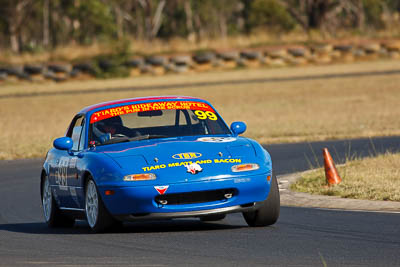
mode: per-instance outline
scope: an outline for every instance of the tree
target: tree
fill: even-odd
[[[31,10],[31,6],[34,4],[33,0],[15,0],[13,1],[2,1],[4,5],[6,10],[5,14],[9,37],[10,39],[10,46],[12,51],[16,53],[20,51],[21,44],[20,35],[22,29],[25,21]]]
[[[235,13],[239,13],[237,11],[242,8],[242,3],[238,0],[221,0],[217,1],[209,0],[197,0],[193,2],[194,20],[195,28],[200,38],[205,37],[215,37],[226,38],[230,30],[232,30],[230,27],[235,25],[234,21],[235,17]]]
[[[145,33],[146,39],[150,40],[154,38],[157,34],[159,30],[161,25],[163,12],[166,2],[166,0],[161,0],[157,1],[153,0],[138,0],[143,10],[144,14]]]
[[[364,21],[364,11],[362,3],[362,0],[278,0],[281,5],[284,6],[293,17],[303,28],[307,32],[311,29],[324,29],[329,30],[332,32],[338,28],[342,23],[342,21],[347,22],[346,18],[352,17],[353,26],[363,27]]]
[[[292,17],[282,5],[280,5],[278,1],[274,0],[256,0],[251,3],[250,12],[249,23],[252,28],[262,26],[266,26],[280,30],[289,31],[295,27],[296,23]]]
[[[385,13],[389,13],[389,7],[387,2],[379,0],[363,0],[364,11],[365,13],[365,18],[368,24],[375,28],[379,29],[380,28],[384,28],[384,22],[382,19],[382,14]]]
[[[73,35],[78,39],[80,43],[89,43],[101,37],[108,37],[112,38],[116,33],[116,29],[111,7],[106,2],[97,0],[74,0],[72,5],[68,5],[67,14],[72,20],[75,20],[74,27]]]
[[[266,27],[283,32],[290,31],[298,25],[308,32],[315,29],[333,34],[339,29],[357,29],[361,32],[372,28],[381,29],[397,21],[396,17],[400,11],[400,0],[394,0],[167,0],[0,0],[0,46],[10,49],[15,52],[42,46],[47,49],[70,43],[87,44],[109,40],[116,40],[120,42],[129,38],[152,40],[156,38],[165,39],[177,37],[184,37],[192,41],[204,38],[224,38],[237,33],[248,33],[258,27]]]

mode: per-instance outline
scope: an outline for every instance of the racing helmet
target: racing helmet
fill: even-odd
[[[104,133],[108,133],[113,134],[117,133],[119,129],[123,126],[121,117],[119,116],[115,116],[96,122],[95,125],[96,123],[95,127],[99,130]]]

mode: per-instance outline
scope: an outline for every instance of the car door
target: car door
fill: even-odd
[[[73,141],[73,146],[71,151],[58,151],[58,159],[56,163],[55,174],[55,182],[58,186],[57,192],[59,203],[61,208],[80,208],[81,200],[79,196],[81,191],[79,179],[78,166],[80,159],[81,161],[80,154],[84,147],[85,142],[84,133],[84,129],[85,117],[82,115],[77,115],[71,123],[66,136],[70,137]]]

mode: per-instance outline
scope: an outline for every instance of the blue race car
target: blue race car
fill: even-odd
[[[208,101],[192,97],[168,96],[127,99],[102,103],[84,108],[75,116],[70,124],[65,136],[54,140],[53,147],[47,154],[41,175],[41,196],[45,221],[50,227],[65,226],[73,226],[76,219],[86,219],[92,230],[96,232],[105,231],[115,224],[125,221],[146,220],[189,217],[197,217],[205,221],[222,220],[227,213],[242,212],[249,226],[265,226],[274,224],[279,217],[280,205],[279,189],[276,178],[273,174],[270,155],[263,147],[253,140],[238,136],[246,130],[246,125],[242,122],[232,122],[230,129]]]

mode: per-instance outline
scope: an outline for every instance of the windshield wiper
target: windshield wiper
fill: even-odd
[[[169,136],[164,135],[150,134],[146,134],[144,135],[137,136],[135,137],[129,138],[129,141],[136,141],[148,139],[165,138]]]
[[[124,136],[118,137],[113,137],[112,139],[105,141],[107,142],[102,143],[102,145],[119,143],[124,142],[136,141],[152,139],[161,138],[169,137],[165,135],[156,135],[144,134],[146,135],[141,135],[133,137],[128,137]]]
[[[158,135],[154,134],[152,135],[148,135],[148,138],[146,139],[153,139],[162,138],[166,138],[169,136],[163,135]]]
[[[145,135],[136,136],[134,137],[128,138],[128,141],[137,141],[149,139],[165,138],[169,137],[165,135],[149,134],[145,134]]]

